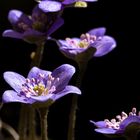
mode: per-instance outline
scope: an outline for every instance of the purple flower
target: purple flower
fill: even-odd
[[[85,7],[85,6],[81,4],[82,5],[77,6],[79,5],[73,5],[78,2],[84,3],[82,2],[94,2],[98,0],[42,0],[41,2],[40,0],[38,7],[39,5],[39,8],[43,10],[45,12],[56,12],[61,10],[66,7],[72,6],[79,7]]]
[[[124,112],[121,113],[121,115],[118,115],[117,114],[116,119],[110,119],[112,120],[105,119],[104,121],[100,121],[94,122],[96,121],[89,121],[92,123],[98,128],[94,130],[96,131],[96,132],[108,135],[113,135],[111,136],[116,135],[116,136],[119,135],[126,135],[126,137],[132,137],[128,135],[132,133],[128,133],[131,132],[133,132],[133,135],[137,134],[137,131],[140,130],[140,113],[136,114],[136,108],[134,108],[133,107],[132,112],[128,113],[130,114],[128,115]]]
[[[116,47],[116,42],[112,37],[105,35],[104,36],[106,29],[104,28],[97,28],[89,31],[85,34],[83,34],[79,37],[81,38],[67,38],[64,40],[58,40],[58,42],[59,48],[62,53],[69,58],[76,60],[81,58],[81,55],[86,55],[86,59],[88,55],[89,59],[90,58],[95,57],[99,57],[105,55],[111,51]],[[90,51],[93,50],[95,51]],[[88,54],[87,53],[88,51]]]
[[[19,102],[28,104],[32,104],[36,102],[56,101],[58,99],[70,93],[82,94],[81,93],[81,92],[77,87],[73,86],[67,85],[69,81],[75,72],[75,68],[72,66],[68,64],[64,64],[54,70],[53,72],[42,70],[36,67],[33,67],[30,71],[27,77],[28,78],[26,78],[21,75],[17,73],[8,71],[4,73],[4,77],[5,81],[15,90],[9,90],[5,91],[2,97],[4,103],[5,102]]]
[[[16,10],[10,10],[8,15],[8,19],[12,25],[13,27],[13,29],[9,29],[4,31],[3,34],[4,37],[9,37],[13,38],[22,39],[30,43],[37,43],[45,41],[49,35],[56,31],[59,27],[63,25],[64,22],[63,19],[57,16],[56,13],[45,13],[38,8],[38,6],[36,6],[33,10],[32,15],[30,16],[25,15],[22,11]]]

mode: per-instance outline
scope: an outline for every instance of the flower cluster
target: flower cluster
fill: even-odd
[[[69,7],[76,7],[83,8],[87,7],[87,2],[95,2],[98,0],[36,0],[36,4],[33,8],[30,15],[28,15],[17,9],[13,9],[9,11],[8,15],[8,19],[12,26],[12,29],[8,29],[3,32],[2,36],[12,38],[21,39],[25,41],[36,45],[36,51],[31,61],[31,66],[27,77],[25,77],[20,74],[16,72],[11,71],[7,71],[3,73],[3,77],[6,82],[12,87],[12,90],[4,90],[2,97],[2,103],[16,102],[20,103],[29,104],[31,108],[27,111],[25,108],[30,107],[25,105],[26,106],[21,107],[21,112],[19,124],[19,128],[20,140],[25,140],[25,138],[32,140],[35,140],[37,136],[36,132],[36,127],[32,124],[36,124],[34,115],[36,110],[39,112],[40,116],[41,140],[48,140],[47,131],[47,114],[50,106],[58,99],[70,93],[72,93],[73,98],[72,99],[71,110],[69,116],[69,123],[68,134],[69,140],[74,140],[76,113],[78,102],[77,98],[82,92],[80,89],[84,73],[87,66],[88,61],[94,57],[101,57],[107,54],[113,50],[117,45],[116,40],[112,37],[106,34],[106,28],[102,27],[94,28],[80,35],[80,37],[67,37],[64,39],[56,39],[51,36],[57,30],[64,24],[64,20],[62,16],[64,10]],[[131,131],[136,132],[140,129],[140,113],[137,114],[136,109],[134,107],[128,116],[124,111],[114,119],[101,121],[89,121],[97,127],[94,131],[107,135],[118,135],[125,134],[127,137],[132,138],[127,132]],[[57,46],[61,53],[68,58],[72,59],[78,63],[79,72],[76,80],[75,85],[68,85],[71,79],[76,71],[75,67],[69,64],[63,64],[52,71],[48,71],[40,68],[41,66],[40,64],[43,58],[43,52],[48,40],[55,41]],[[24,129],[25,134],[21,133]],[[24,121],[28,121],[25,124]],[[138,133],[132,133],[136,135]],[[31,114],[28,116],[27,114]]]

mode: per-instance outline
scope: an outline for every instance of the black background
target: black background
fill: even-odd
[[[94,132],[94,126],[88,122],[89,120],[93,120],[97,121],[106,118],[110,119],[121,113],[121,111],[125,111],[128,113],[134,106],[140,109],[140,97],[139,80],[140,76],[139,71],[140,71],[139,64],[139,32],[138,13],[136,10],[135,3],[126,0],[120,1],[122,0],[100,0],[95,3],[89,3],[89,7],[85,9],[76,9],[72,8],[66,9],[62,15],[66,23],[58,30],[52,36],[58,39],[63,39],[66,37],[77,37],[81,34],[84,33],[93,28],[100,27],[106,27],[107,31],[106,34],[115,37],[118,46],[110,53],[105,56],[98,58],[94,58],[89,61],[87,70],[84,77],[81,90],[82,90],[82,94],[79,98],[77,117],[77,125],[76,130],[77,140],[103,140],[109,139],[102,135]],[[26,76],[29,70],[30,61],[30,54],[36,47],[21,40],[7,38],[3,38],[1,35],[0,40],[0,97],[6,89],[11,89],[3,79],[3,72],[8,70],[17,72],[25,76]],[[71,95],[67,95],[59,100],[51,106],[48,121],[49,119],[49,136],[54,140],[59,139],[66,140],[68,114],[70,105]],[[8,11],[12,9],[18,9],[23,11],[27,14],[30,14],[33,7],[35,6],[36,2],[32,0],[9,0],[11,1],[0,0],[0,35],[6,29],[12,28],[7,18]],[[59,51],[57,45],[53,42],[47,42],[45,50],[43,60],[41,65],[41,69],[52,70],[64,63],[69,63],[77,67],[75,62],[64,57]],[[17,129],[18,119],[18,113],[20,105],[19,103],[10,103],[4,105],[1,111],[1,116],[2,120],[8,123]],[[72,85],[75,81],[75,75],[70,83]]]

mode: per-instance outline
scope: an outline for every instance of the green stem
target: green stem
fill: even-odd
[[[78,96],[77,94],[73,94],[72,96],[71,111],[70,109],[69,120],[68,131],[68,135],[67,139],[70,140],[74,140],[75,138],[75,132],[76,118],[76,114],[78,103]],[[86,70],[87,64],[87,62],[80,62],[78,63],[79,69],[79,71],[78,76],[76,82],[76,86],[80,88],[81,86],[83,77]]]
[[[37,47],[34,58],[32,59],[31,66],[30,65],[31,69],[34,65],[35,66],[39,67],[42,60],[44,49],[44,43],[45,45],[44,41],[43,43],[36,44],[37,46]]]
[[[41,125],[41,140],[48,140],[47,127],[48,127],[47,124],[47,117],[49,110],[48,108],[40,108],[39,110]]]
[[[23,104],[21,104],[20,114],[19,127],[19,136],[20,136],[19,140],[27,140],[27,121],[28,115],[27,117],[28,110],[27,105]]]
[[[36,138],[36,129],[35,116],[35,110],[31,105],[29,108],[29,125],[28,123],[29,127],[29,140],[35,140]]]
[[[35,129],[36,125],[35,120],[35,109],[31,107],[28,108],[26,105],[22,105],[21,108],[20,115],[19,128],[20,140],[27,140],[27,130],[29,127],[29,136],[30,140],[35,140],[36,134]],[[30,67],[33,68],[31,67],[35,66],[39,67],[42,60],[43,55],[44,47],[45,42],[40,43],[36,44],[37,46],[37,47],[34,58],[32,60]],[[29,119],[27,115],[27,114],[29,113]]]

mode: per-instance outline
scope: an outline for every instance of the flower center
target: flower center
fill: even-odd
[[[89,47],[90,44],[95,42],[96,38],[96,36],[95,35],[91,35],[87,33],[86,34],[82,34],[80,37],[80,41],[75,40],[70,38],[66,38],[66,41],[70,46],[76,48],[74,47],[79,48],[85,48]]]
[[[45,95],[43,96],[53,93],[56,89],[56,88],[54,84],[59,81],[59,78],[55,78],[50,75],[48,75],[47,79],[44,74],[37,74],[39,75],[35,78],[30,78],[32,79],[27,78],[25,83],[22,86],[21,94],[27,97],[28,98],[30,98],[32,96],[38,96]]]
[[[137,113],[136,108],[132,108],[132,110],[129,114],[129,115],[124,112],[121,113],[121,115],[117,115],[116,118],[117,119],[111,119],[110,121],[107,119],[104,120],[106,124],[106,127],[109,128],[117,129],[117,131],[120,127],[120,123],[130,116],[136,116],[136,111]],[[137,116],[140,116],[140,112],[139,111]]]

